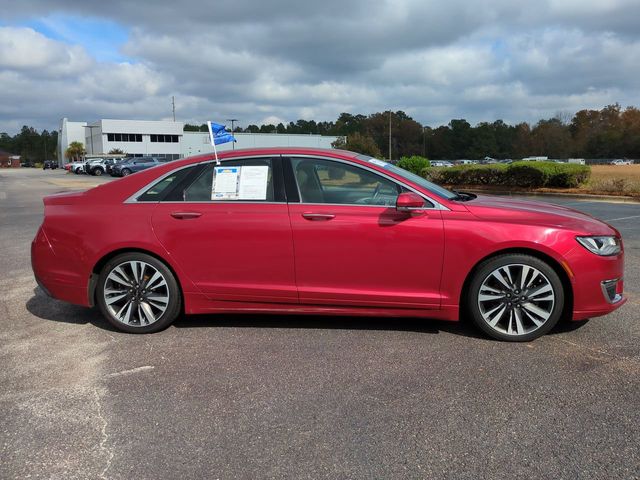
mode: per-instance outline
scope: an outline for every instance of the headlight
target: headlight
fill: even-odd
[[[620,239],[613,236],[580,236],[575,238],[580,244],[593,253],[602,256],[611,256],[616,255],[621,252]]]

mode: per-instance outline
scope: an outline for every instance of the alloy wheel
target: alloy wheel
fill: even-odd
[[[529,334],[541,328],[549,319],[552,315],[556,300],[556,295],[552,284],[542,272],[533,266],[522,264],[508,264],[495,269],[486,276],[481,285],[478,294],[477,302],[480,313],[486,325],[495,331],[505,335],[517,337]]]
[[[147,262],[130,260],[119,264],[112,269],[106,277],[103,293],[104,302],[108,311],[115,320],[128,326],[137,327],[142,327],[153,324],[160,319],[167,309],[170,299],[170,293],[167,280],[159,270]]]

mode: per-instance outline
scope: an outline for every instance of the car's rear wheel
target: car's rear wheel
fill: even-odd
[[[108,261],[100,273],[96,295],[97,303],[102,313],[113,326],[122,331],[133,333],[150,333],[164,329],[172,323],[180,313],[182,301],[180,290],[172,272],[163,262],[147,254],[132,252],[119,255]]]
[[[520,254],[504,254],[490,259],[481,264],[471,282],[468,297],[468,308],[476,325],[487,334],[496,339],[508,341],[529,341],[539,337],[551,330],[560,318],[564,307],[564,291],[561,279],[550,265],[537,257]]]
[[[122,176],[127,176],[131,174],[132,172],[128,169],[123,169],[121,173],[122,173]]]
[[[104,173],[102,168],[98,168],[100,167],[97,168],[93,170],[93,174],[96,176],[100,176]]]

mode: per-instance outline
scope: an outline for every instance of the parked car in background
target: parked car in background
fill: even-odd
[[[316,314],[430,318],[453,321],[467,316],[486,334],[504,341],[529,341],[550,331],[560,319],[581,320],[608,314],[623,305],[623,245],[620,233],[614,227],[576,210],[541,202],[450,191],[380,159],[334,149],[282,148],[231,150],[220,154],[218,163],[211,153],[167,163],[87,191],[44,197],[44,219],[31,246],[31,262],[38,285],[54,298],[89,307],[96,305],[113,326],[125,332],[144,333],[162,330],[181,314],[224,313]]]
[[[430,163],[432,167],[451,167],[455,166],[451,162],[447,161],[435,160],[437,161],[431,161]]]
[[[43,163],[43,170],[50,169],[56,169],[59,167],[57,161],[49,160],[45,160]]]
[[[615,165],[619,166],[626,165],[632,165],[633,163],[633,161],[631,160],[621,159],[617,159],[610,162],[610,165]]]
[[[112,166],[110,174],[112,176],[121,177],[156,166],[165,162],[164,158],[144,156],[146,157],[133,157],[125,159]]]
[[[85,172],[84,171],[84,162],[82,161],[77,161],[73,162],[70,162],[64,165],[65,170],[69,172],[77,174]]]
[[[26,162],[21,162],[20,166],[24,168],[34,168],[35,166],[35,164],[33,162],[29,161],[24,161]]]
[[[107,173],[108,166],[112,166],[116,163],[116,159],[112,158],[99,158],[97,159],[88,160],[85,164],[84,168],[85,172],[91,175],[100,176]]]
[[[106,165],[106,173],[110,175],[111,175],[113,167],[123,161],[127,159],[125,158],[117,158],[119,159],[115,159],[114,162]]]

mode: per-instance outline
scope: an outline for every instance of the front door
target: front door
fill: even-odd
[[[192,183],[172,193],[168,200],[160,202],[153,215],[153,228],[160,242],[201,291],[211,300],[269,303],[298,303],[294,276],[292,235],[282,183],[279,157],[223,161],[220,167],[213,162],[207,165]]]
[[[296,279],[301,303],[308,304],[437,309],[440,304],[440,285],[444,243],[443,223],[440,211],[427,204],[424,213],[415,215],[399,212],[395,209],[396,197],[406,188],[372,170],[339,161],[316,158],[290,158],[289,175],[295,177],[300,203],[288,203],[294,242]]]

